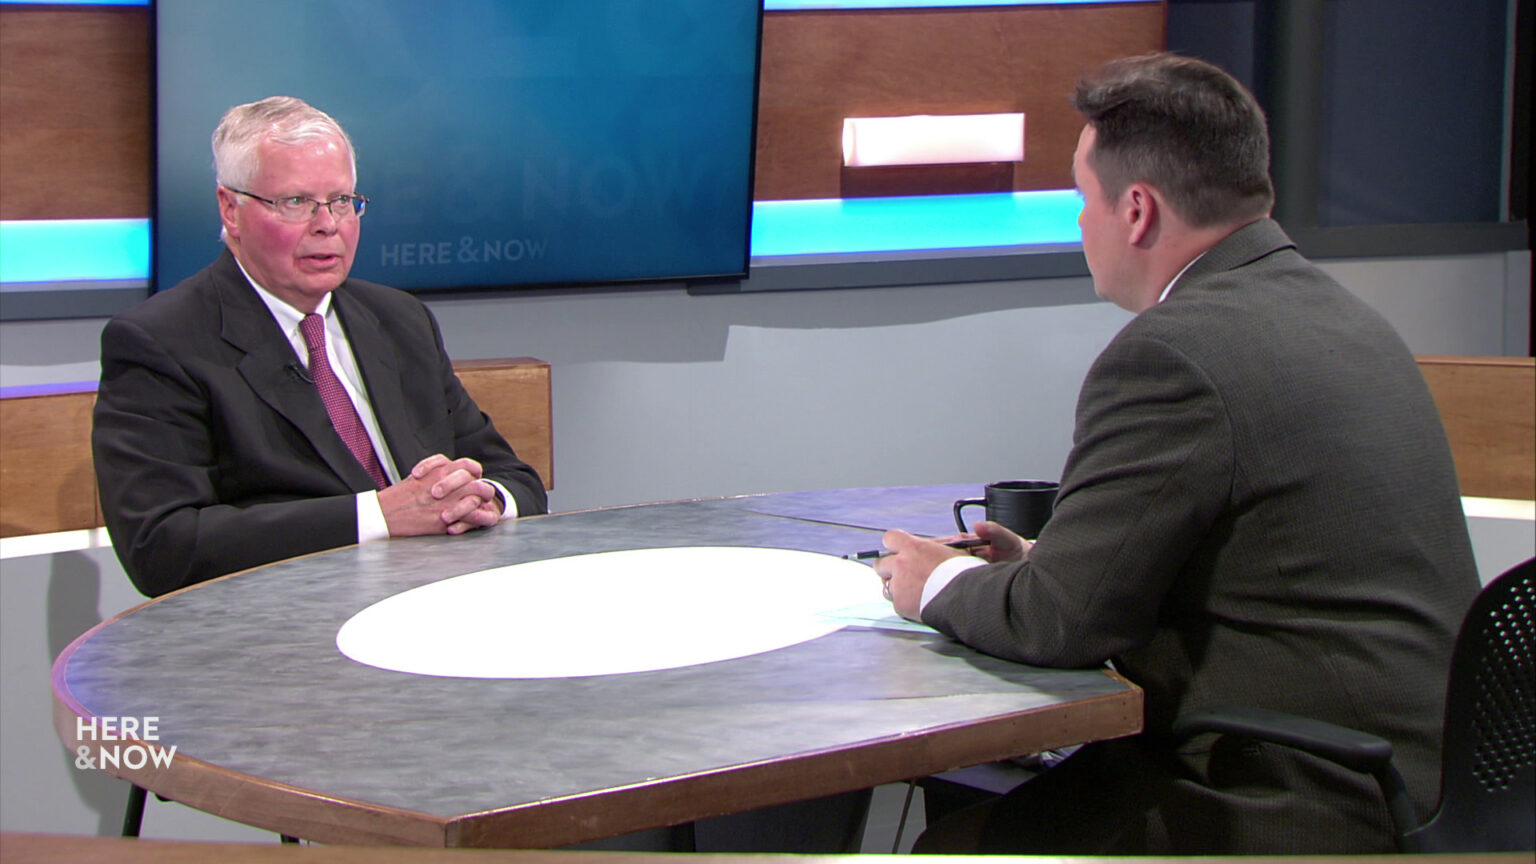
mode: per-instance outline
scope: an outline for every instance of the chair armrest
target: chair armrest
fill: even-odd
[[[1392,762],[1392,744],[1379,736],[1327,722],[1260,708],[1226,706],[1195,711],[1177,718],[1170,730],[1176,737],[1185,738],[1204,733],[1230,734],[1291,747],[1358,772],[1372,774],[1381,789],[1400,847],[1406,849],[1404,836],[1417,826],[1417,817],[1400,774]]]
[[[1237,735],[1292,747],[1362,773],[1376,774],[1389,764],[1393,753],[1391,742],[1374,735],[1327,722],[1264,709],[1243,707],[1218,707],[1194,711],[1177,719],[1171,729],[1175,736],[1185,738],[1207,732]]]

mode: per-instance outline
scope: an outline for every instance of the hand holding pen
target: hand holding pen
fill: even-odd
[[[963,537],[958,539],[943,541],[937,541],[948,547],[958,549],[972,549],[982,546],[989,545],[990,541],[977,537]],[[849,560],[866,560],[882,558],[895,553],[889,550],[882,548],[847,554],[840,557]]]
[[[911,620],[920,620],[920,603],[924,586],[936,567],[945,560],[966,551],[989,562],[1023,559],[1028,556],[1032,544],[1002,526],[992,522],[982,521],[975,524],[976,535],[937,540],[922,539],[902,531],[888,531],[882,539],[887,552],[876,550],[845,556],[852,559],[869,561],[881,578],[883,595],[891,601],[897,613]]]

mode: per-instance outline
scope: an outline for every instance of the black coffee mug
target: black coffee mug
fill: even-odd
[[[1057,482],[1020,480],[995,482],[984,486],[984,498],[961,499],[954,502],[953,513],[958,530],[962,533],[971,533],[964,521],[962,511],[967,506],[984,506],[987,520],[1002,525],[1025,539],[1035,539],[1051,516],[1059,486]]]

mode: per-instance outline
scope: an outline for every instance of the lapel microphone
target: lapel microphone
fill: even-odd
[[[286,364],[285,369],[291,377],[308,384],[313,385],[314,381],[305,368],[297,362]]]

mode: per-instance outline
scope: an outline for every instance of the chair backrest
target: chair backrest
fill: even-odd
[[[1442,786],[1439,810],[1427,824],[1404,837],[1404,850],[1426,852],[1511,851],[1536,849],[1536,711],[1536,559],[1531,559],[1496,578],[1480,592],[1465,618],[1454,650],[1448,687],[1442,761]]]
[[[6,387],[0,393],[0,538],[98,527],[105,523],[98,503],[90,440],[96,385],[89,381],[66,385]],[[519,358],[459,361],[453,365],[464,387],[522,459],[538,471],[547,489],[553,489],[552,426],[550,364],[539,359]]]
[[[55,393],[43,388],[8,388],[0,397],[0,511],[0,537],[85,529],[102,525],[90,444],[91,415],[96,396],[94,384],[73,386],[61,385]]]
[[[1453,455],[1462,495],[1529,500],[1536,496],[1536,361],[1528,357],[1417,356],[1418,364],[1441,415]]]
[[[547,490],[553,490],[551,379],[550,363],[533,358],[516,358],[455,361],[454,369],[465,389],[513,448],[519,457],[538,472]]]

